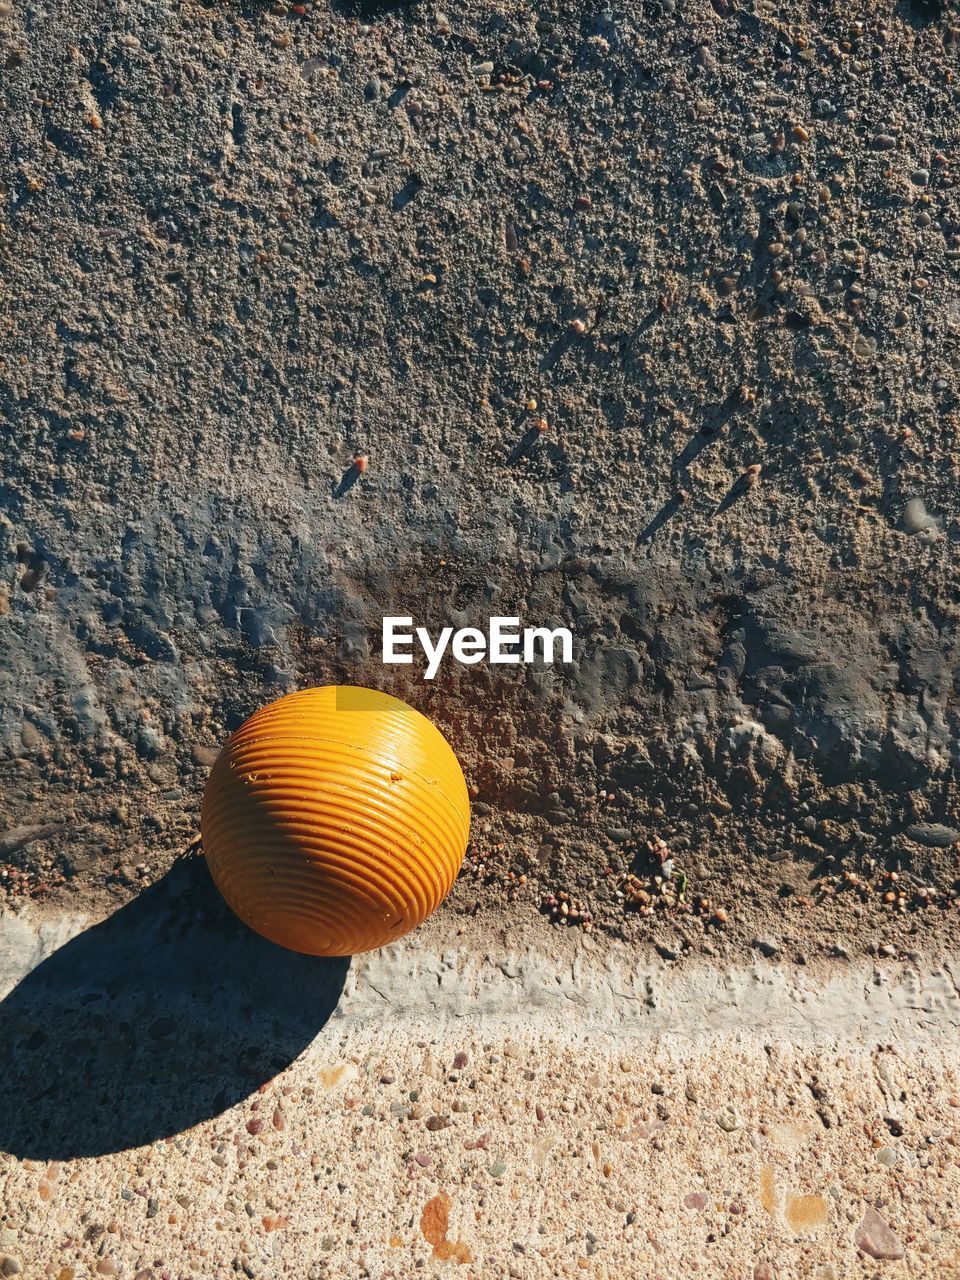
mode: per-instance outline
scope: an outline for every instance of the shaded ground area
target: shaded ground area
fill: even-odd
[[[83,929],[35,968],[0,1005],[2,1081],[0,1088],[0,1148],[21,1157],[67,1159],[124,1150],[179,1133],[235,1105],[295,1059],[317,1037],[339,1000],[349,961],[304,958],[271,945],[241,925],[219,897],[201,860],[179,864],[164,880],[94,927]],[[15,929],[8,945],[16,948]]]

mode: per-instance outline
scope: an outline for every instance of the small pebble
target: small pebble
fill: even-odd
[[[960,841],[960,829],[936,823],[926,823],[924,824],[914,824],[906,828],[905,834],[910,839],[929,847],[942,848],[947,848]]]
[[[862,334],[857,336],[854,342],[854,351],[857,356],[861,358],[868,359],[873,358],[877,353],[878,346],[876,339]]]
[[[733,1132],[741,1127],[742,1122],[736,1110],[733,1106],[728,1105],[716,1115],[716,1121],[720,1128],[727,1132]]]
[[[919,498],[913,498],[906,503],[903,514],[903,526],[907,533],[914,534],[928,530],[938,530],[937,520],[927,512],[923,500]]]
[[[779,954],[780,950],[780,945],[776,940],[768,938],[754,940],[753,946],[765,956],[769,957],[773,957]]]
[[[887,1223],[872,1206],[867,1206],[862,1219],[855,1233],[855,1244],[860,1251],[877,1260],[898,1260],[903,1258],[905,1251],[899,1239]]]

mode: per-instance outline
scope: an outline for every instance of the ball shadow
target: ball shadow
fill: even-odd
[[[82,932],[38,965],[0,1002],[0,1149],[22,1158],[63,1160],[124,1150],[178,1133],[231,1107],[297,1058],[319,1033],[339,1002],[350,958],[325,959],[289,953],[252,933],[229,911],[213,884],[202,857],[179,862],[169,874],[103,922]]]

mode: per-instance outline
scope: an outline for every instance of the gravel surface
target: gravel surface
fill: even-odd
[[[917,1056],[907,1048],[768,1050],[753,1038],[683,1051],[545,1029],[505,1036],[468,1025],[459,1029],[343,1030],[241,1103],[186,1133],[99,1160],[34,1160],[0,1165],[0,1187],[17,1212],[15,1227],[0,1228],[0,1258],[12,1257],[28,1276],[91,1278],[226,1275],[403,1280],[414,1273],[478,1279],[641,1276],[659,1280],[693,1274],[765,1280],[958,1276],[957,1194],[955,1057]]]
[[[772,925],[821,945],[831,919],[848,949],[952,934],[957,892],[957,461],[960,220],[955,177],[957,16],[949,4],[835,5],[650,2],[628,9],[390,6],[121,5],[108,20],[84,4],[39,11],[17,1],[3,6],[5,194],[0,415],[5,441],[0,511],[2,878],[9,894],[125,895],[161,874],[196,835],[199,793],[216,744],[256,706],[294,686],[336,680],[386,685],[431,713],[455,741],[476,793],[479,906],[496,913],[521,874],[527,912],[566,892],[578,924],[670,947],[675,916],[698,949],[714,927],[741,952]],[[380,663],[380,618],[389,608],[431,625],[485,623],[492,611],[574,629],[575,664],[542,669],[444,666],[435,681]]]
[[[260,941],[236,922],[198,870],[184,867],[105,920],[59,917],[34,903],[0,920],[0,1254],[32,1275],[79,1280],[110,1274],[157,1280],[215,1275],[404,1279],[417,1270],[475,1278],[740,1276],[758,1279],[960,1275],[957,1138],[960,960],[951,956],[933,971],[894,962],[814,973],[769,963],[722,972],[703,962],[638,972],[634,948],[578,934],[553,954],[491,929],[488,954],[457,945],[436,920],[412,938],[352,963],[294,956]]]

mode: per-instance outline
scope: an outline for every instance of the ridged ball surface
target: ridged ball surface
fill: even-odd
[[[463,861],[469,833],[470,807],[466,783],[455,753],[438,729],[418,711],[386,693],[352,686],[329,686],[292,693],[254,713],[229,739],[211,770],[203,798],[201,825],[203,847],[213,879],[233,911],[256,932],[285,947],[312,955],[345,956],[375,949],[404,935],[431,914],[450,890]]]

